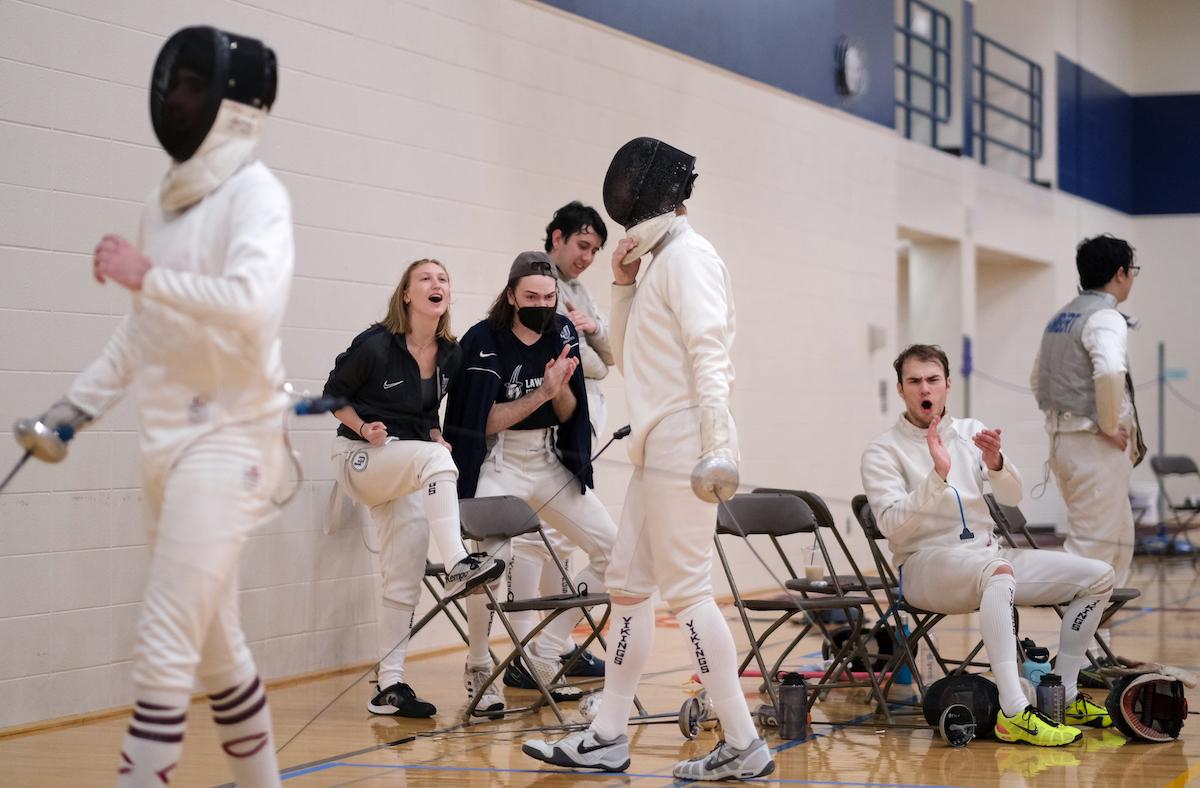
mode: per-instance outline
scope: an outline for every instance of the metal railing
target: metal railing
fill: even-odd
[[[952,107],[951,22],[947,15],[921,0],[904,0],[903,22],[895,24],[895,30],[900,36],[900,50],[895,65],[903,81],[902,98],[897,98],[896,105],[898,111],[897,126],[902,125],[905,138],[913,139],[913,115],[926,118],[930,127],[930,145],[938,147],[938,126],[949,121]],[[919,20],[928,20],[928,30],[918,30],[914,24]],[[924,90],[913,90],[924,85]]]
[[[1037,63],[995,40],[977,32],[974,36],[973,72],[977,80],[973,103],[975,138],[980,141],[977,147],[980,163],[987,166],[989,146],[995,146],[1027,159],[1029,181],[1038,183],[1035,173],[1036,163],[1043,155],[1043,70]]]

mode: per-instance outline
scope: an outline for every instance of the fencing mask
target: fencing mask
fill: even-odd
[[[155,133],[166,152],[177,162],[185,162],[195,154],[213,127],[225,99],[265,111],[274,103],[277,84],[277,70],[275,53],[258,40],[204,26],[184,28],[175,33],[162,47],[153,70],[150,94],[150,112]]]
[[[695,157],[654,138],[640,137],[625,144],[616,152],[608,169],[603,186],[603,202],[610,217],[628,230],[648,219],[672,212],[691,194],[692,185],[697,175],[694,171]]]
[[[1158,673],[1142,673],[1120,677],[1113,686],[1106,700],[1105,706],[1118,730],[1130,739],[1161,743],[1177,739],[1187,715],[1187,703],[1182,682],[1178,679]]]

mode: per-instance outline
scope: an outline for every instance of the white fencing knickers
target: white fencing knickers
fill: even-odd
[[[239,557],[249,534],[278,511],[271,498],[283,478],[286,458],[279,421],[272,417],[267,424],[239,424],[206,435],[184,449],[167,472],[148,468],[145,491],[152,555],[136,640],[132,679],[137,690],[171,690],[192,693],[197,676],[204,690],[214,693],[255,678],[256,670],[240,626],[237,595]]]
[[[1064,547],[1066,552],[1103,561],[1113,567],[1115,587],[1127,587],[1134,544],[1134,526],[1129,496],[1132,462],[1128,453],[1115,447],[1097,433],[1083,432],[1061,432],[1052,436],[1050,463],[1057,485],[1068,510],[1068,532]]]
[[[539,595],[543,596],[568,592],[567,585],[540,536],[536,534],[526,534],[514,538],[511,544],[512,552],[508,570],[509,592],[516,598],[525,598]],[[585,378],[589,418],[593,434],[593,449],[608,439],[602,433],[606,419],[607,405],[598,379]],[[565,537],[547,525],[544,530],[553,550],[570,572],[569,562],[573,547]],[[568,653],[575,645],[567,639],[559,640],[551,630],[544,630],[540,638],[545,650],[555,650],[562,654]]]
[[[644,466],[636,466],[628,488],[615,548],[606,579],[610,594],[648,598],[656,589],[672,612],[677,612],[698,601],[713,596],[711,576],[718,505],[700,500],[691,489],[691,474],[701,454],[699,409],[693,408],[669,414],[645,437]],[[737,451],[736,427],[730,422],[730,445]]]
[[[380,541],[380,565],[383,582],[383,601],[394,606],[416,607],[420,598],[430,537],[430,526],[423,507],[426,484],[435,479],[457,480],[457,469],[448,450],[440,444],[416,440],[389,440],[383,447],[375,447],[363,442],[339,436],[334,439],[332,459],[337,484],[355,501],[367,507],[378,529]],[[460,535],[457,549],[462,549]],[[439,544],[439,553],[446,548]]]
[[[499,433],[482,466],[475,497],[510,495],[523,499],[552,528],[587,554],[589,563],[573,579],[577,586],[584,582],[589,592],[603,592],[604,578],[614,546],[617,528],[604,505],[593,491],[581,492],[581,483],[562,463],[554,450],[554,431],[550,429],[508,430]],[[564,633],[548,641],[535,641],[533,651],[538,656],[557,659]],[[523,636],[534,626],[537,612],[527,611],[511,615],[515,630]],[[562,615],[559,620],[569,620],[570,616]]]

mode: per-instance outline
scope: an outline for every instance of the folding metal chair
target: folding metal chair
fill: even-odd
[[[1196,546],[1190,539],[1189,531],[1200,526],[1200,483],[1193,484],[1191,488],[1196,497],[1188,496],[1178,502],[1171,495],[1169,488],[1176,484],[1169,484],[1171,477],[1180,477],[1178,482],[1193,476],[1200,482],[1200,469],[1189,455],[1161,455],[1150,458],[1150,466],[1156,478],[1160,493],[1167,510],[1160,518],[1160,538],[1167,540],[1167,544],[1175,544],[1177,539],[1182,538],[1190,548],[1188,552],[1194,563],[1199,555]],[[1168,526],[1175,532],[1168,536]],[[1176,487],[1177,497],[1180,490]]]
[[[1031,530],[1025,517],[1018,507],[1004,505],[997,502],[992,494],[985,494],[985,500],[1002,536],[1010,547],[1019,547],[1014,538],[1014,534],[1020,534],[1029,549],[1042,549]],[[1100,629],[1117,612],[1129,602],[1140,597],[1140,591],[1133,588],[1115,588],[1103,613],[1099,625]],[[1115,657],[1108,644],[1097,630],[1095,637],[1095,641],[1109,658],[1115,662]],[[1061,619],[1064,614],[1065,605],[1052,605]]]
[[[815,547],[820,551],[824,565],[828,568],[836,566],[833,556],[822,535],[825,531],[833,536],[842,557],[850,567],[852,575],[840,575],[830,568],[826,577],[810,579],[806,577],[786,581],[785,585],[791,590],[814,595],[831,594],[841,595],[852,594],[862,594],[868,597],[879,620],[885,619],[885,608],[881,605],[878,594],[886,589],[888,583],[881,577],[864,574],[853,554],[839,532],[830,510],[822,497],[810,491],[779,488],[757,488],[753,492],[794,495],[806,503],[812,512],[817,528],[813,532]],[[894,651],[890,629],[885,628],[876,630],[875,637],[864,642],[867,650],[877,655],[874,660],[875,670],[881,670],[887,659]]]
[[[735,496],[719,508],[714,543],[743,626],[750,643],[750,650],[739,666],[739,676],[744,672],[752,660],[756,660],[773,708],[779,708],[774,680],[782,664],[804,637],[815,629],[819,630],[830,648],[833,660],[818,681],[815,689],[823,695],[828,690],[843,688],[869,688],[886,714],[887,705],[862,640],[863,606],[872,604],[870,597],[828,592],[819,597],[811,597],[801,589],[797,594],[788,593],[785,598],[747,599],[742,596],[720,537],[748,538],[754,536],[767,536],[786,572],[785,587],[800,579],[780,542],[781,537],[805,533],[815,534],[817,525],[812,511],[800,497],[790,494],[756,492]],[[799,634],[795,634],[768,670],[763,650],[769,637],[797,614],[806,614],[806,621]],[[841,610],[852,628],[849,637],[840,643],[835,641],[821,613]],[[762,633],[756,633],[749,617],[749,612],[777,614],[775,619]],[[866,665],[864,678],[856,678],[851,669],[851,661],[857,657]],[[822,550],[828,572],[834,572],[827,553]]]
[[[480,685],[486,687],[500,678],[512,660],[519,658],[527,665],[533,665],[525,648],[555,618],[570,611],[581,610],[592,629],[577,652],[576,657],[594,641],[606,648],[601,632],[610,615],[609,596],[605,593],[578,593],[541,527],[539,518],[522,499],[512,496],[497,496],[461,500],[460,515],[464,537],[491,545],[500,543],[526,533],[538,533],[565,580],[572,593],[512,601],[498,601],[490,585],[481,586],[489,601],[488,608],[494,611],[515,647],[505,658],[496,662],[491,676]],[[561,666],[554,678],[548,683],[544,682],[535,670],[527,671],[538,686],[540,698],[527,706],[509,707],[488,716],[501,716],[535,710],[548,704],[561,724],[565,718],[551,694],[553,690],[565,685],[563,678],[571,666],[569,662]],[[514,629],[507,614],[522,611],[539,611],[545,615],[522,639]],[[472,715],[479,701],[479,694],[469,700],[463,719],[468,722],[477,721]],[[598,623],[593,619],[588,609],[598,605],[605,606],[604,614]]]
[[[903,596],[902,576],[892,566],[880,545],[886,538],[878,528],[866,496],[859,494],[852,499],[851,508],[867,539],[879,577],[884,580],[883,590],[889,602],[885,616],[876,626],[890,626],[897,645],[896,651],[885,671],[887,675],[883,687],[886,694],[894,682],[900,669],[907,665],[922,697],[926,689],[921,671],[915,659],[917,645],[929,649],[940,669],[947,675],[966,672],[970,668],[990,668],[990,663],[975,659],[984,647],[981,639],[965,658],[946,658],[928,636],[935,625],[945,618],[946,614],[925,610],[910,604]],[[902,615],[908,615],[914,626],[906,627]]]

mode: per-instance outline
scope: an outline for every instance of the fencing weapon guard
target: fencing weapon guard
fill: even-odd
[[[975,718],[969,707],[959,704],[952,704],[945,709],[939,720],[938,728],[944,740],[951,746],[956,748],[965,746],[975,738],[976,726]]]

